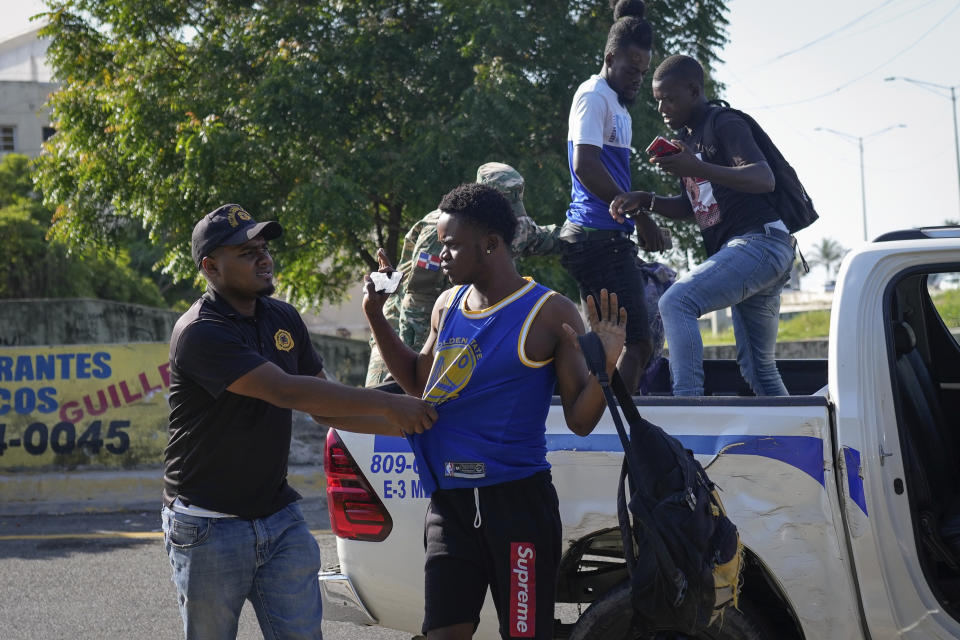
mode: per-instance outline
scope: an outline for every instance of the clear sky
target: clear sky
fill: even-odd
[[[960,0],[809,0],[801,3],[784,0],[729,0],[729,42],[722,52],[718,78],[726,85],[725,99],[756,117],[795,168],[814,200],[822,219],[797,236],[804,251],[827,236],[851,249],[864,241],[858,141],[815,129],[826,127],[863,140],[868,235],[872,238],[889,230],[960,220],[960,191],[949,91],[938,93],[901,80],[885,82],[885,77],[900,76],[947,86],[960,84]],[[29,29],[28,16],[44,9],[40,0],[6,2],[0,37]],[[657,11],[657,0],[648,1],[648,12]],[[888,127],[902,124],[907,126],[872,135]],[[822,275],[815,272],[809,277],[814,281]]]
[[[886,77],[900,76],[947,86],[960,84],[960,3],[956,0],[858,0],[789,2],[782,0],[729,0],[729,42],[721,54],[724,61],[717,74],[729,102],[756,117],[794,167],[814,201],[822,219],[797,236],[804,251],[824,237],[831,237],[850,249],[864,242],[859,141],[815,129],[828,128],[863,140],[867,227],[869,238],[894,229],[941,224],[947,219],[960,220],[960,189],[949,91],[936,92],[901,80],[885,82]],[[903,123],[906,127],[877,132]]]

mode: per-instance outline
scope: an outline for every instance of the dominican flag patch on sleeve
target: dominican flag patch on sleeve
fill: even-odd
[[[425,252],[420,252],[416,264],[417,267],[433,271],[438,271],[440,268],[440,260],[438,256],[435,256]]]

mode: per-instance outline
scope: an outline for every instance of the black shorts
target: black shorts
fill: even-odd
[[[637,245],[623,234],[612,234],[602,239],[589,239],[576,242],[561,242],[561,263],[578,283],[581,297],[585,301],[588,294],[598,301],[601,288],[618,295],[618,304],[627,310],[626,344],[650,342],[651,337],[644,293],[644,281],[637,255]]]
[[[432,495],[425,522],[425,613],[423,632],[456,624],[468,623],[479,624],[480,612],[489,586],[497,611],[502,638],[534,638],[552,640],[556,583],[561,550],[561,528],[558,499],[548,471],[541,471],[528,478],[479,488],[475,497],[474,489],[437,490]],[[477,520],[477,496],[479,504],[479,527],[475,527]]]

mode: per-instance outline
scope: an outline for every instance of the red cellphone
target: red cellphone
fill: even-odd
[[[681,148],[671,142],[662,136],[657,136],[645,150],[647,154],[653,157],[660,157],[680,152]]]

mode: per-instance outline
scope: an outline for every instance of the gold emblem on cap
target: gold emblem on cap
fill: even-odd
[[[275,341],[275,345],[278,350],[288,352],[294,347],[294,342],[290,333],[285,330],[281,329],[276,332],[274,337]]]
[[[252,219],[252,216],[240,206],[234,205],[228,209],[227,216],[228,221],[231,227],[236,227],[240,224],[237,221],[238,218],[243,221],[248,221]]]

